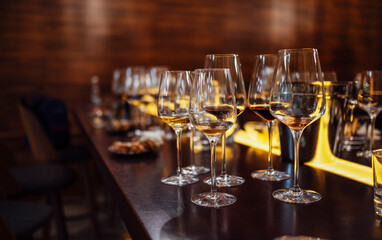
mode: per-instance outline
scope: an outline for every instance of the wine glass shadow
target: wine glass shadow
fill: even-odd
[[[160,239],[195,239],[201,237],[197,235],[201,232],[204,232],[203,226],[210,223],[206,220],[208,219],[198,217],[196,211],[197,206],[193,204],[189,201],[190,195],[188,192],[186,195],[184,188],[178,188],[178,204],[176,210],[179,214],[167,221],[162,227],[160,231]],[[190,205],[189,207],[186,205]]]
[[[213,209],[205,209],[206,211],[210,211],[210,218],[202,218],[198,217],[195,211],[185,211],[180,217],[174,218],[169,221],[162,227],[160,235],[160,239],[206,239],[215,240],[230,239],[219,234],[219,230],[218,213],[219,209]],[[205,226],[210,226],[207,232]],[[196,208],[199,206],[195,206]]]

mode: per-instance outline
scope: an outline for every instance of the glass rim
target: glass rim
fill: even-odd
[[[277,57],[277,54],[271,53],[267,53],[263,54],[256,54],[255,57],[265,56],[265,57],[269,56],[273,56]]]
[[[278,50],[278,54],[287,53],[299,53],[311,51],[311,52],[318,53],[318,50],[315,48],[297,48],[295,49],[282,49]]]
[[[218,71],[222,71],[231,70],[228,68],[197,68],[199,69],[195,69],[194,72],[203,72],[212,71],[216,72]]]
[[[164,73],[191,73],[191,71],[189,70],[168,70],[164,71]]]
[[[215,54],[209,53],[211,54],[206,54],[206,57],[211,56],[218,56],[216,57],[225,56],[233,56],[238,57],[239,55],[240,54],[232,53],[223,53]]]

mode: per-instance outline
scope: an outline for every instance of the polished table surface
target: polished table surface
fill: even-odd
[[[103,129],[95,129],[90,124],[86,107],[76,107],[75,112],[76,120],[87,138],[94,155],[96,163],[106,185],[115,199],[119,210],[129,232],[134,240],[142,239],[273,239],[283,236],[308,236],[326,239],[382,239],[382,220],[373,213],[373,188],[367,185],[303,165],[300,168],[300,181],[302,188],[318,191],[322,196],[321,201],[307,205],[288,204],[273,199],[272,192],[278,188],[292,187],[293,179],[280,182],[267,182],[253,179],[249,176],[252,171],[266,168],[266,152],[236,144],[231,148],[228,163],[228,172],[245,178],[246,182],[240,187],[218,189],[237,196],[237,202],[230,206],[218,209],[205,208],[194,205],[189,199],[195,194],[210,191],[209,187],[201,181],[195,184],[182,187],[161,184],[160,178],[176,172],[176,146],[174,141],[166,141],[158,154],[152,154],[119,158],[110,155],[107,148],[112,142],[123,138],[109,134]],[[275,158],[275,169],[287,171],[293,176],[293,164]],[[209,151],[197,155],[206,164],[209,160]],[[185,158],[189,155],[184,144]],[[210,175],[203,174],[200,179]]]

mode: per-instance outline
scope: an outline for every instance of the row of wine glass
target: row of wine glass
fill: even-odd
[[[267,54],[257,56],[247,96],[241,70],[239,56],[235,54],[208,54],[205,59],[204,69],[198,69],[193,72],[185,71],[162,71],[159,89],[154,90],[156,85],[151,85],[151,96],[157,99],[158,115],[161,119],[174,129],[177,136],[177,158],[178,164],[177,175],[164,178],[162,182],[168,184],[181,186],[197,182],[196,174],[205,173],[209,169],[196,167],[193,161],[190,167],[182,168],[181,161],[180,134],[186,125],[194,127],[206,135],[211,145],[211,177],[203,181],[211,185],[211,192],[195,195],[191,201],[198,205],[212,207],[218,207],[230,205],[236,201],[235,197],[229,194],[217,192],[217,187],[237,186],[245,182],[242,177],[229,175],[226,170],[226,162],[223,156],[222,173],[216,177],[215,164],[215,154],[216,142],[222,137],[223,149],[225,153],[225,132],[236,122],[236,118],[248,107],[267,122],[270,140],[275,119],[279,120],[290,128],[293,136],[295,153],[294,184],[292,188],[277,190],[272,194],[275,198],[285,202],[294,203],[310,203],[322,199],[320,194],[310,190],[303,190],[299,187],[298,180],[299,159],[298,152],[301,134],[306,127],[321,117],[325,110],[325,92],[317,49],[284,49],[279,51],[277,55]],[[377,71],[365,72],[365,87],[361,89],[359,97],[360,105],[370,113],[376,116],[381,110],[381,73]],[[274,170],[271,157],[272,141],[269,140],[268,169],[252,172],[251,177],[269,181],[279,181],[291,177],[286,173]],[[134,78],[124,77],[131,82],[125,84],[126,89],[133,89],[134,91],[125,90],[126,95],[141,102],[143,94],[139,94],[139,82],[146,82],[145,86],[150,86],[146,80],[133,80]]]
[[[237,115],[243,112],[248,103],[251,109],[269,123],[270,134],[273,122],[277,118],[291,129],[294,137],[296,153],[295,162],[294,185],[292,189],[285,189],[274,191],[273,196],[281,201],[297,203],[305,203],[317,201],[321,198],[320,194],[309,190],[305,191],[299,188],[298,182],[298,147],[299,139],[304,128],[314,121],[321,117],[325,109],[325,96],[320,64],[318,58],[318,53],[316,49],[279,50],[276,63],[266,64],[265,56],[259,56],[258,70],[254,71],[258,78],[254,78],[250,85],[249,94],[247,99],[241,71],[236,70],[240,68],[240,64],[232,66],[226,63],[219,65],[208,63],[209,59],[215,60],[222,55],[208,55],[204,69],[198,69],[194,71],[192,81],[190,72],[182,71],[165,72],[162,76],[158,95],[158,116],[173,128],[178,137],[178,166],[177,175],[162,180],[165,184],[169,178],[174,182],[185,181],[192,184],[198,180],[195,176],[182,173],[180,164],[181,154],[179,142],[181,131],[189,121],[209,139],[211,147],[211,191],[207,193],[201,193],[192,197],[192,202],[198,205],[216,208],[233,204],[236,200],[235,196],[217,191],[215,167],[216,163],[215,155],[216,143],[236,121]],[[253,173],[253,177],[268,180],[280,180],[288,178],[287,174],[273,170],[270,163],[268,169],[264,171]],[[221,62],[228,61],[225,56]],[[272,68],[274,73],[269,75]]]

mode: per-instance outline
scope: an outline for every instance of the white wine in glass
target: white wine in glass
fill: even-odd
[[[294,145],[294,186],[290,189],[280,189],[273,192],[273,197],[283,202],[300,204],[301,203],[307,204],[321,200],[321,195],[314,191],[301,189],[298,182],[299,170],[299,148],[300,138],[304,129],[309,125],[320,118],[325,111],[326,104],[324,84],[322,78],[322,73],[317,49],[306,49],[287,49],[279,50],[278,53],[270,99],[270,110],[272,115],[290,128],[292,134]]]
[[[166,177],[161,180],[164,184],[182,186],[198,182],[198,178],[191,175],[183,174],[181,170],[182,167],[181,134],[183,130],[189,122],[190,83],[190,71],[165,71],[162,76],[159,87],[157,107],[158,109],[158,116],[174,130],[177,137],[177,174],[172,176]]]
[[[192,124],[208,138],[211,146],[211,191],[194,195],[191,199],[193,203],[200,206],[217,208],[233,204],[236,200],[235,196],[217,191],[216,170],[216,144],[221,138],[223,134],[235,124],[237,115],[233,84],[231,78],[229,69],[201,69],[195,70],[194,79],[191,96],[190,107],[190,119]]]

